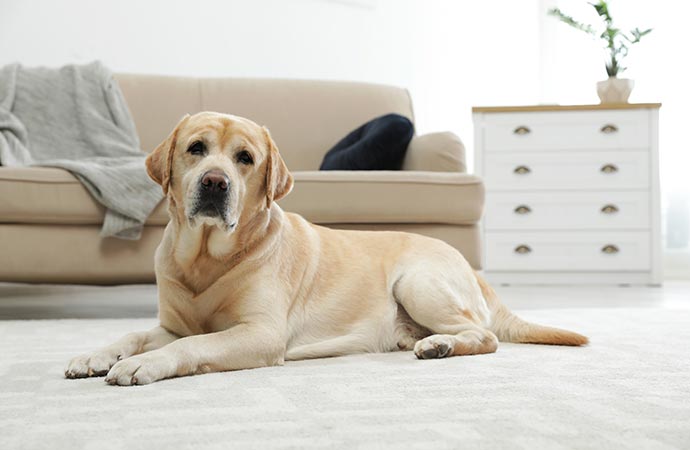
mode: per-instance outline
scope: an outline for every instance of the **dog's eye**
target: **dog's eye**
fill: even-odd
[[[248,151],[244,150],[239,152],[236,156],[236,160],[240,163],[247,165],[249,165],[253,164],[253,159],[251,155]]]
[[[188,148],[188,152],[194,155],[203,155],[206,150],[206,145],[201,141],[195,141],[195,142],[191,144]]]

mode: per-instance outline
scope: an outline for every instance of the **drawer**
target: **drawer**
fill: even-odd
[[[650,196],[648,192],[624,192],[616,191],[584,192],[569,192],[487,192],[486,200],[485,229],[490,230],[591,230],[601,229],[641,230],[650,228]]]
[[[646,271],[651,269],[650,252],[651,236],[649,232],[620,231],[596,232],[569,232],[565,231],[537,232],[509,232],[487,231],[486,236],[486,271],[543,271],[547,272],[570,271]]]
[[[582,189],[595,190],[635,189],[646,190],[650,184],[649,151],[602,151],[600,152],[535,152],[489,153],[484,154],[484,172],[485,184],[488,190]]]
[[[609,110],[605,111],[528,113],[502,113],[487,115],[485,120],[484,137],[486,151],[547,150],[639,149],[650,148],[650,134],[649,130],[650,116],[648,111],[642,110],[623,111]]]

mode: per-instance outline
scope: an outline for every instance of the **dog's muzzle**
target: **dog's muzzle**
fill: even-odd
[[[199,179],[199,183],[197,187],[195,202],[190,215],[191,217],[198,216],[215,217],[219,218],[225,222],[227,213],[228,203],[230,192],[230,181],[227,175],[219,170],[215,169],[205,172]]]

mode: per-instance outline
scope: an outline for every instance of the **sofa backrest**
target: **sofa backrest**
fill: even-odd
[[[317,170],[326,151],[350,131],[372,118],[388,113],[397,113],[414,120],[411,100],[407,90],[390,86],[350,82],[273,79],[225,78],[200,78],[123,74],[117,74],[116,78],[124,94],[137,127],[143,150],[150,151],[163,141],[184,114],[208,110],[243,116],[268,127],[290,170]]]

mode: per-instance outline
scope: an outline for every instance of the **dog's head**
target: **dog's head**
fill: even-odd
[[[160,185],[175,207],[181,209],[189,226],[196,227],[204,224],[215,225],[228,232],[234,231],[243,218],[270,207],[272,202],[286,196],[293,187],[293,180],[267,129],[247,119],[230,115],[210,112],[204,112],[183,118],[171,133],[146,159],[146,165],[149,176]]]

